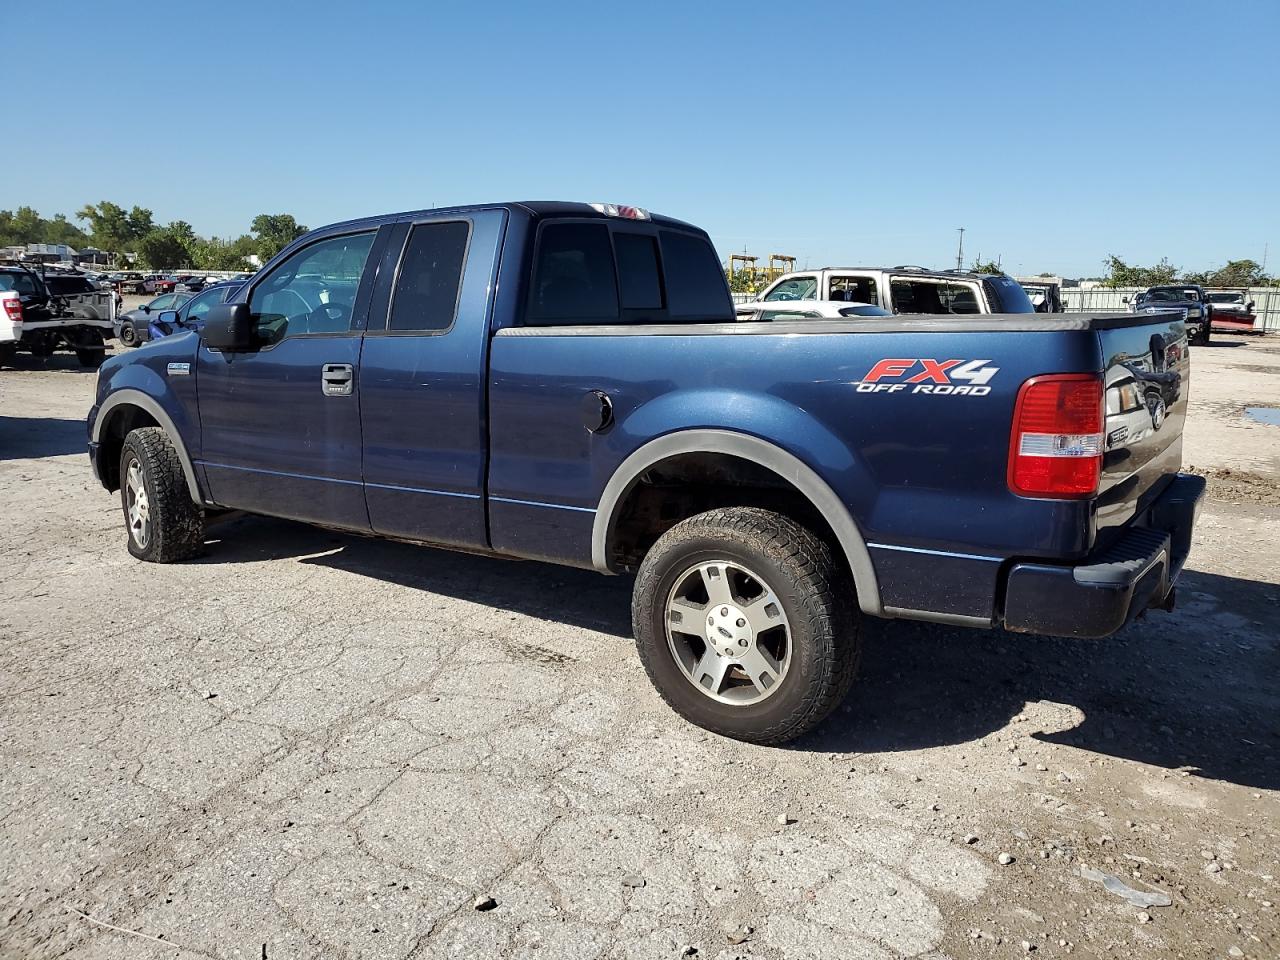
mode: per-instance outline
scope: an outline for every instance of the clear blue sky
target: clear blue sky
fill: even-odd
[[[568,199],[632,203],[695,222],[709,230],[721,252],[793,253],[803,262],[953,264],[958,227],[966,227],[965,256],[1001,257],[1010,271],[1095,275],[1108,252],[1143,263],[1165,256],[1189,270],[1272,251],[1268,267],[1280,273],[1280,66],[1276,59],[1280,2],[951,3],[545,2],[133,2],[12,4],[3,59],[10,121],[0,168],[0,209],[30,203],[46,216],[105,199],[152,208],[159,222],[186,218],[200,233],[240,234],[257,212],[290,212],[310,226],[372,213],[485,200]]]

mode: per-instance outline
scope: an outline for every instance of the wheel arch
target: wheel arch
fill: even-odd
[[[611,561],[611,550],[622,509],[644,474],[663,461],[691,454],[719,454],[743,460],[763,468],[800,493],[823,518],[834,535],[856,585],[859,605],[865,614],[884,616],[875,570],[866,543],[856,522],[845,505],[819,474],[794,455],[774,444],[755,436],[719,429],[688,429],[664,435],[648,442],[629,455],[614,471],[598,501],[592,532],[592,564],[601,572],[617,572]]]
[[[172,419],[157,400],[140,390],[126,388],[115,392],[101,405],[94,420],[91,436],[92,443],[98,444],[105,469],[101,468],[104,486],[110,489],[117,489],[119,480],[115,476],[116,467],[110,454],[112,447],[117,453],[129,429],[133,429],[140,413],[166,432],[178,455],[191,498],[196,503],[203,502],[193,463],[187,451],[181,435]]]

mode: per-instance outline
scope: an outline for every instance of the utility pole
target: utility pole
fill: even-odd
[[[966,229],[962,227],[958,229],[959,237],[959,243],[956,261],[956,269],[959,270],[963,269],[963,236]]]

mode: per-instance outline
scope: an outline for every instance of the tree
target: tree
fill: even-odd
[[[77,218],[88,221],[91,229],[91,238],[94,245],[102,249],[115,252],[131,249],[135,243],[154,228],[151,211],[135,206],[129,211],[109,201],[103,201],[97,204],[88,204],[76,213]]]
[[[304,225],[298,224],[293,216],[288,214],[261,214],[254,218],[251,225],[251,230],[256,239],[256,252],[264,263],[274,256],[289,243],[306,233],[309,229]]]
[[[83,230],[70,222],[64,214],[57,214],[50,220],[43,221],[43,242],[58,244],[65,244],[78,250],[89,245],[89,237]]]
[[[976,259],[970,267],[971,272],[983,274],[1003,275],[1004,273],[1001,266],[996,262],[990,261],[983,262]]]
[[[1261,265],[1250,259],[1228,261],[1225,266],[1208,274],[1203,285],[1219,287],[1248,287],[1265,285],[1271,280],[1263,271]]]
[[[1164,258],[1157,264],[1151,267],[1133,266],[1126,263],[1118,257],[1111,255],[1103,261],[1109,272],[1108,277],[1103,281],[1103,285],[1109,287],[1146,287],[1172,283],[1178,276],[1179,270]]]
[[[190,260],[187,248],[178,236],[168,229],[153,229],[136,242],[138,257],[143,264],[154,269],[180,267]]]
[[[257,241],[246,234],[234,240],[224,240],[216,237],[195,239],[190,248],[191,259],[198,268],[209,270],[244,270],[252,267],[246,258],[257,250]]]

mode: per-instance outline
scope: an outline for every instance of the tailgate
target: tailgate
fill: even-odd
[[[1104,363],[1106,416],[1103,470],[1099,497],[1096,502],[1097,545],[1104,546],[1113,540],[1119,528],[1144,511],[1168,484],[1181,466],[1182,440],[1190,382],[1190,357],[1182,311],[1141,316],[1147,322],[1098,330]]]

